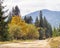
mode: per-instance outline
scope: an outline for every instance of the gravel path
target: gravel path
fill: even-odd
[[[35,40],[37,41],[30,42],[26,42],[14,43],[6,44],[2,44],[1,43],[0,48],[50,48],[49,44],[48,44],[47,40]]]

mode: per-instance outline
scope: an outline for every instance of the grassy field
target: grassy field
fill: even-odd
[[[51,47],[52,48],[60,48],[60,37],[53,37],[55,38],[51,38],[49,42],[49,44]]]

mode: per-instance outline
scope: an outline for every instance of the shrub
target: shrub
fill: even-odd
[[[38,39],[39,37],[38,27],[37,29],[33,24],[29,24],[25,23],[22,19],[21,20],[19,16],[13,16],[11,22],[10,24],[9,22],[9,31],[11,35],[11,38],[14,39]]]
[[[39,37],[38,27],[37,29],[34,25],[30,24],[29,26],[28,24],[28,31],[27,35],[28,39],[38,39]]]

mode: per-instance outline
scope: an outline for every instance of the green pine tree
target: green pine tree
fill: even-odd
[[[53,37],[55,37],[59,36],[58,29],[54,27],[52,34]]]
[[[30,15],[29,19],[29,23],[32,24],[33,23],[33,19]]]
[[[40,11],[39,16],[39,28],[40,26],[39,34],[39,36],[40,34],[39,39],[43,39],[43,38],[44,34],[43,36],[44,32],[43,28],[44,30],[43,26],[44,28],[44,26],[42,14],[42,11]]]
[[[39,27],[39,21],[38,17],[36,17],[35,24],[36,27]]]
[[[39,26],[42,27],[44,26],[43,22],[42,11],[40,11],[40,16],[39,14],[40,19],[40,22]]]
[[[26,23],[31,24],[33,23],[33,18],[30,16],[25,16],[24,19]]]
[[[2,11],[4,7],[2,5],[3,1],[1,0],[0,1],[0,41],[5,41],[9,40],[9,34],[7,28],[8,30],[7,22],[3,21],[8,17],[4,17],[4,15],[3,17],[4,11]]]
[[[44,24],[45,34],[46,38],[52,37],[52,28],[50,24],[44,16]]]

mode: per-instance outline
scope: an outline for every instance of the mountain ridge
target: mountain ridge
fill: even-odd
[[[44,15],[48,21],[52,26],[53,27],[58,27],[58,26],[60,23],[60,11],[54,11],[46,9],[42,9],[44,10],[41,10],[44,18]],[[39,18],[39,15],[40,11],[36,11],[34,12],[33,12],[29,14],[25,15],[26,16],[32,16],[32,17],[35,22],[35,20],[38,15]]]

